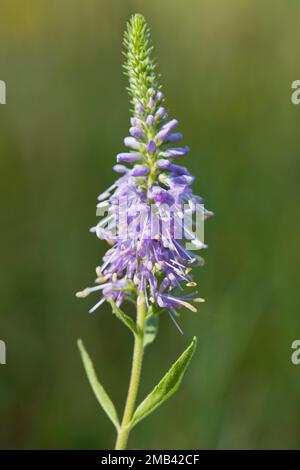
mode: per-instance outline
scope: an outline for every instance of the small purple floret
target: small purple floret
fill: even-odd
[[[177,157],[186,155],[189,151],[190,150],[188,146],[184,146],[186,147],[172,148],[171,148],[160,154],[165,157]]]
[[[153,115],[149,115],[146,120],[147,125],[152,126],[154,124],[155,120],[154,116]]]
[[[146,111],[144,107],[139,103],[136,106],[136,111],[141,114],[144,115],[146,114]]]
[[[176,142],[182,139],[182,137],[183,137],[181,133],[177,132],[178,133],[174,133],[169,135],[168,136],[166,140],[168,142],[173,143],[171,142]]]
[[[125,146],[130,148],[134,150],[140,150],[140,143],[133,137],[127,137],[125,138],[124,139],[124,144]]]
[[[145,136],[144,131],[138,127],[130,127],[129,131],[131,135],[135,138],[139,139],[143,139]]]
[[[128,168],[123,165],[117,164],[113,166],[113,170],[118,173],[126,173],[128,170]]]
[[[155,114],[155,118],[160,118],[160,119],[166,116],[166,111],[164,107],[159,107]]]
[[[132,163],[140,160],[141,157],[140,154],[136,153],[119,153],[117,156],[117,162],[120,163],[118,162]]]
[[[153,109],[155,105],[155,101],[153,97],[151,96],[148,102],[148,108],[152,110]]]
[[[170,132],[168,128],[160,130],[157,134],[156,137],[157,142],[160,143],[164,142],[167,138]]]
[[[178,125],[178,121],[176,119],[172,119],[172,120],[163,125],[162,129],[165,130],[169,131],[167,132],[172,132],[174,128],[175,129]]]
[[[170,161],[171,160],[163,159],[159,159],[157,162],[158,167],[162,169],[169,169],[172,165]]]
[[[142,176],[146,176],[149,172],[149,168],[144,166],[137,166],[133,168],[130,173],[132,177],[133,176],[138,177]]]
[[[150,140],[147,146],[148,151],[152,154],[154,154],[156,151],[156,145],[154,141],[152,140]]]
[[[143,123],[143,121],[137,117],[132,117],[130,120],[131,125],[134,127],[142,127]]]

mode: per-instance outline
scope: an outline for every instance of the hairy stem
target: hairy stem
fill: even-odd
[[[146,312],[146,308],[144,294],[140,292],[137,301],[137,320],[136,318],[137,332],[135,335],[133,356],[130,380],[126,402],[121,426],[116,441],[115,450],[122,450],[126,449],[128,439],[130,432],[130,426],[129,426],[133,413],[140,381],[140,379],[144,348],[144,331]]]

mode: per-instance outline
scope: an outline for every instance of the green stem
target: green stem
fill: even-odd
[[[118,434],[115,447],[115,450],[122,450],[126,449],[128,438],[131,430],[129,426],[133,413],[140,380],[144,347],[144,331],[146,312],[146,308],[144,294],[140,292],[137,301],[137,320],[136,318],[137,332],[135,335],[134,347],[131,374],[127,397],[122,422]]]

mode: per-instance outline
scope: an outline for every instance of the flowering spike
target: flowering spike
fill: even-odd
[[[177,119],[169,119],[166,109],[162,104],[164,100],[158,81],[155,62],[151,55],[153,48],[151,42],[149,29],[142,15],[134,15],[128,23],[124,38],[126,61],[124,66],[129,80],[129,90],[134,108],[130,122],[129,135],[123,141],[128,150],[118,154],[113,168],[115,172],[123,174],[114,184],[98,197],[97,210],[105,212],[105,217],[91,230],[100,238],[105,239],[111,246],[103,258],[103,263],[97,274],[96,286],[77,293],[77,297],[84,297],[91,292],[100,291],[102,295],[90,312],[94,311],[106,300],[115,302],[118,308],[127,297],[135,301],[139,292],[143,292],[147,308],[154,312],[165,309],[173,320],[182,308],[196,312],[196,308],[191,302],[198,303],[203,300],[196,293],[189,293],[197,286],[192,277],[192,268],[203,264],[202,258],[194,257],[191,250],[207,248],[205,244],[192,230],[194,224],[193,217],[197,212],[197,207],[203,203],[202,198],[193,194],[191,188],[194,178],[185,167],[172,163],[179,157],[184,157],[189,151],[189,146],[173,147],[174,143],[182,139],[182,133],[174,131],[179,124]],[[203,208],[201,215],[203,220],[207,219],[212,213]],[[186,240],[190,241],[188,250],[184,245]],[[187,225],[186,218],[192,223]],[[122,206],[125,201],[126,207]],[[181,237],[177,236],[180,231]]]

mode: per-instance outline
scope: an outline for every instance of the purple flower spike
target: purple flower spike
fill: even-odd
[[[130,171],[131,176],[139,177],[142,176],[146,176],[149,172],[149,168],[144,166],[136,166]]]
[[[141,158],[140,154],[136,153],[119,153],[117,156],[117,162],[120,163],[118,162],[132,163],[140,160]]]
[[[118,173],[127,173],[128,169],[128,168],[123,165],[117,164],[113,166],[113,170]]]
[[[140,143],[133,137],[128,137],[124,138],[124,144],[125,146],[135,150],[140,150]]]
[[[156,145],[154,141],[152,140],[151,139],[147,146],[148,151],[152,154],[154,154],[156,151]]]
[[[130,127],[129,131],[131,135],[135,138],[139,139],[143,139],[145,136],[145,134],[143,130],[138,127]]]
[[[184,221],[188,214],[191,226],[195,227],[194,214],[197,214],[197,206],[204,201],[198,196],[193,194],[191,186],[195,179],[185,167],[174,164],[172,159],[186,155],[189,151],[189,146],[177,147],[174,142],[182,140],[182,134],[175,130],[179,124],[176,119],[169,119],[166,110],[162,105],[164,97],[155,74],[155,66],[147,55],[152,48],[141,49],[142,38],[148,45],[148,37],[141,23],[141,18],[139,14],[129,28],[126,40],[128,51],[126,70],[129,77],[129,89],[134,110],[130,122],[129,136],[124,139],[124,143],[128,150],[117,155],[117,164],[112,168],[120,174],[116,182],[98,197],[98,209],[105,209],[106,215],[91,229],[99,238],[107,240],[111,246],[105,254],[101,267],[97,267],[97,278],[95,286],[78,293],[78,297],[84,297],[94,290],[102,294],[91,311],[95,310],[106,300],[115,302],[119,308],[125,300],[136,301],[142,291],[147,309],[152,314],[158,314],[163,307],[174,321],[178,310],[185,308],[193,312],[197,310],[195,304],[202,302],[196,291],[187,292],[185,288],[196,287],[191,273],[193,267],[202,263],[202,259],[194,254],[192,250],[206,248],[204,244]],[[136,33],[139,40],[132,40],[133,28],[139,26]],[[205,210],[204,218],[211,214]]]

